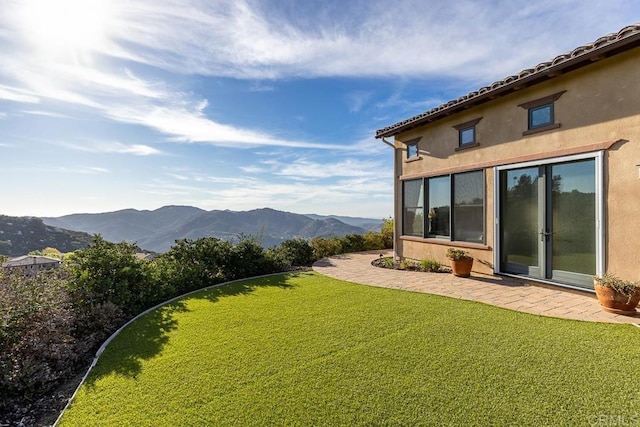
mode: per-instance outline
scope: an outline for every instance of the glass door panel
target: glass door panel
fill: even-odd
[[[537,277],[541,277],[541,264],[539,243],[540,239],[539,232],[541,219],[540,214],[542,206],[539,195],[540,167],[528,168],[500,171],[501,222],[501,261],[503,271]]]
[[[500,171],[500,267],[503,272],[529,276],[533,278],[549,279],[559,282],[592,289],[592,276],[596,274],[597,264],[596,220],[596,159],[574,161]]]
[[[596,274],[596,239],[595,230],[596,212],[595,159],[560,164],[549,165],[549,174],[552,178],[548,195],[551,201],[550,225],[551,237],[550,242],[551,248],[550,273],[552,279],[565,282],[572,282],[579,285],[583,283],[590,288],[592,284],[592,276]]]

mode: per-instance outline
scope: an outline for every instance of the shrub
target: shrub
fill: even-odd
[[[339,239],[341,251],[340,253],[358,252],[366,250],[365,241],[364,236],[357,234],[347,234]]]
[[[320,237],[316,237],[311,240],[311,244],[314,250],[314,258],[319,259],[325,258],[341,253],[342,248],[339,239],[336,237],[326,238]]]
[[[433,259],[424,259],[419,262],[419,268],[421,271],[428,272],[440,272],[442,268],[442,264],[439,262]]]
[[[383,224],[381,228],[380,234],[383,240],[384,248],[389,249],[393,248],[394,226],[394,221],[391,217],[387,219],[383,219]]]
[[[364,250],[372,250],[385,249],[385,247],[382,234],[369,231],[363,235],[364,243]]]
[[[71,285],[71,293],[75,305],[83,306],[94,306],[109,302],[115,305],[128,315],[135,315],[149,304],[152,284],[145,275],[142,263],[135,258],[136,246],[125,242],[116,244],[106,241],[100,236],[96,235],[92,244],[87,248],[76,251],[73,256],[73,261],[69,264],[72,276]]]
[[[416,269],[417,265],[417,263],[415,261],[407,259],[404,259],[400,261],[399,268],[405,270],[409,270]]]
[[[277,271],[277,266],[267,257],[263,248],[254,237],[240,236],[239,242],[231,247],[229,254],[228,263],[222,271],[223,277],[227,280],[231,280],[271,273]]]
[[[177,293],[182,293],[218,283],[223,282],[228,274],[232,244],[213,237],[206,237],[195,240],[185,239],[178,240],[172,248],[155,260],[166,268],[165,272],[160,274],[162,280],[172,283]]]
[[[74,330],[74,315],[66,288],[65,272],[61,270],[51,270],[32,276],[26,276],[19,273],[5,273],[0,270],[0,410],[14,398],[31,397],[48,389],[57,381],[69,375],[80,355],[76,350],[76,339],[73,334]]]
[[[306,266],[310,265],[316,260],[314,248],[310,242],[304,239],[298,238],[284,240],[278,247],[267,249],[268,258],[283,270],[292,266]]]

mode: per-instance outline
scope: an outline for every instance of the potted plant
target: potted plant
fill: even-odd
[[[612,274],[607,273],[600,277],[594,277],[594,288],[598,299],[603,309],[608,312],[624,315],[632,315],[636,313],[636,307],[640,301],[640,284],[637,282],[626,281],[619,278]]]
[[[465,251],[461,249],[449,248],[447,251],[446,255],[450,260],[452,271],[455,276],[464,277],[469,277],[470,275],[474,259]]]

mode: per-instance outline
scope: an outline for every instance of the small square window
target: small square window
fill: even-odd
[[[480,121],[483,117],[480,117],[454,126],[452,127],[458,131],[458,148],[456,148],[456,151],[465,148],[477,146],[478,142],[476,136],[476,126]]]
[[[553,103],[548,104],[532,108],[529,109],[529,129],[534,129],[539,127],[551,125],[554,123],[553,110]]]
[[[465,146],[473,144],[475,144],[475,126],[471,127],[459,130],[459,146]]]
[[[419,143],[416,142],[412,143],[408,143],[407,146],[407,159],[417,158],[418,156],[418,144]]]

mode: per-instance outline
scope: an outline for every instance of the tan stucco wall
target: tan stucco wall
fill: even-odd
[[[424,176],[434,176],[454,171],[472,170],[480,164],[499,163],[505,164],[518,163],[526,156],[547,157],[549,152],[558,151],[567,154],[584,151],[584,147],[618,139],[626,140],[612,146],[605,154],[604,173],[606,237],[605,242],[606,270],[628,279],[640,280],[640,182],[636,165],[640,163],[640,47],[630,51],[596,63],[435,122],[395,136],[400,158],[398,175],[405,178]],[[517,105],[561,91],[566,91],[555,103],[555,123],[561,123],[559,128],[524,136],[522,132],[527,130],[527,111]],[[468,250],[479,260],[474,265],[474,271],[491,272],[493,262],[493,200],[494,184],[493,170],[490,166],[486,171],[486,248],[472,247]],[[458,245],[454,242],[447,242],[445,246],[399,239],[397,249],[399,256],[416,259],[431,257],[442,261],[447,247]],[[477,147],[455,152],[458,143],[458,132],[453,126],[475,119],[482,117],[476,128]],[[406,162],[403,142],[418,138],[421,160]],[[401,186],[396,187],[396,218],[401,219]]]

